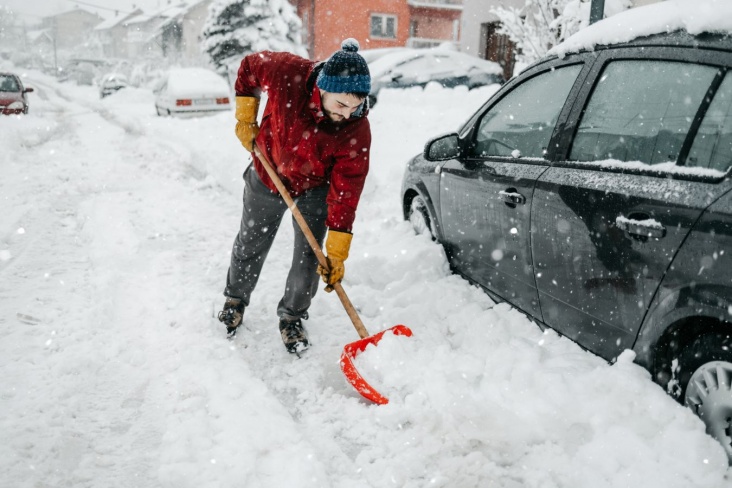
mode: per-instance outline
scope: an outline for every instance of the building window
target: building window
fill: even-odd
[[[371,14],[371,26],[370,31],[371,37],[378,38],[396,39],[396,31],[397,17],[393,15],[381,14]]]

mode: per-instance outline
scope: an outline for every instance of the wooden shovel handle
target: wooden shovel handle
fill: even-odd
[[[260,161],[277,188],[280,194],[286,203],[311,247],[317,258],[319,263],[324,269],[328,270],[329,266],[320,246],[294,201],[270,162],[266,156],[262,153],[258,147],[254,144],[254,153]],[[351,320],[354,327],[362,339],[370,335],[368,332],[342,286],[340,281],[332,285],[348,315]]]

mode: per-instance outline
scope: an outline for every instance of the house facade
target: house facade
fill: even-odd
[[[201,51],[202,33],[208,14],[208,9],[213,0],[189,0],[178,5],[176,10],[162,12],[169,19],[160,29],[160,43],[164,56],[183,64],[201,64],[204,59]]]
[[[82,8],[76,8],[54,15],[42,18],[42,28],[48,31],[52,39],[55,39],[56,49],[70,49],[83,44],[93,31],[95,26],[101,23],[104,19],[97,14],[87,11]]]
[[[496,62],[502,66],[505,79],[509,79],[513,74],[515,61],[515,45],[506,35],[497,33],[501,25],[498,17],[491,12],[491,8],[506,7],[520,8],[524,6],[526,0],[464,0],[464,14],[462,18],[462,29],[463,35],[460,49],[465,53]]]
[[[117,59],[128,59],[132,58],[145,59],[165,58],[169,62],[190,65],[201,64],[203,59],[200,49],[201,35],[208,13],[208,8],[213,0],[187,0],[167,5],[160,9],[146,13],[139,9],[129,13],[117,15],[99,24],[94,30],[96,38],[102,43],[104,56]]]
[[[103,55],[108,58],[124,58],[128,57],[128,46],[126,42],[128,26],[127,21],[138,16],[143,14],[142,10],[138,8],[131,12],[122,14],[118,13],[94,27],[94,37],[101,43]]]
[[[461,34],[460,20],[463,9],[463,0],[353,0],[346,2],[339,0],[292,0],[303,23],[303,43],[306,47],[311,59],[325,59],[338,49],[343,39],[351,37],[358,40],[362,49],[409,46],[414,47],[429,47],[448,42],[459,45]]]

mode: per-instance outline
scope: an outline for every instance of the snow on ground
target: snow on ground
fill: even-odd
[[[371,117],[374,135],[372,168],[360,207],[344,285],[371,334],[403,322],[414,331],[412,338],[389,337],[357,360],[391,403],[378,407],[362,399],[345,380],[337,364],[344,345],[359,338],[335,295],[318,293],[307,324],[313,347],[300,358],[288,354],[280,341],[275,313],[290,262],[292,223],[285,219],[237,339],[230,343],[213,314],[220,308],[230,249],[238,226],[243,171],[248,158],[233,134],[233,113],[188,120],[155,117],[151,93],[131,88],[101,100],[93,88],[59,84],[44,75],[28,73],[27,84],[34,87],[30,116],[0,118],[0,378],[0,487],[426,487],[729,487],[732,479],[722,448],[704,433],[703,423],[664,394],[626,352],[612,367],[550,331],[544,332],[505,304],[495,305],[484,293],[450,273],[441,247],[414,233],[400,215],[399,192],[405,161],[420,150],[428,137],[455,130],[496,88],[385,91]]]

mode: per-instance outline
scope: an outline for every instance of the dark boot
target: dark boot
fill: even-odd
[[[236,334],[236,330],[242,324],[244,309],[244,305],[242,301],[238,299],[230,297],[227,297],[224,305],[224,309],[218,314],[218,320],[226,325],[227,333],[227,338],[233,338]]]
[[[279,327],[284,345],[290,353],[298,353],[307,349],[309,345],[307,334],[300,319],[298,319],[291,321],[282,318],[279,323]]]

